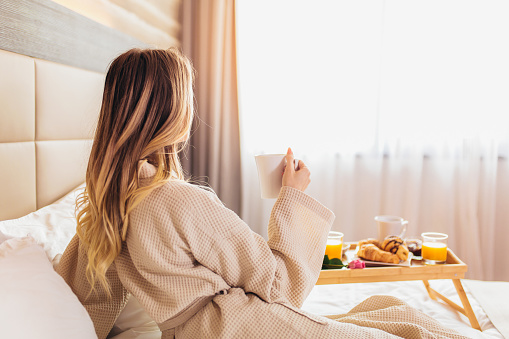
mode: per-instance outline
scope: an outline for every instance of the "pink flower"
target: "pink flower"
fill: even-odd
[[[352,261],[348,264],[348,267],[351,269],[361,269],[365,268],[365,263],[362,261],[358,259],[356,259]]]

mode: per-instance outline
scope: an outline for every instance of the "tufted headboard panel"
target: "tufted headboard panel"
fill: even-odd
[[[0,220],[11,219],[20,217],[55,201],[85,181],[85,172],[96,123],[101,104],[104,74],[0,50]]]

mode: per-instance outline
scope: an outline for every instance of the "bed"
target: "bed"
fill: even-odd
[[[2,107],[0,111],[0,273],[0,336],[8,338],[93,338],[95,334],[90,318],[70,289],[52,268],[75,232],[74,203],[77,194],[83,189],[86,163],[93,136],[94,126],[100,104],[104,74],[10,52],[0,50],[0,100]],[[483,332],[472,329],[467,318],[444,303],[431,300],[421,281],[332,285],[315,286],[302,309],[321,315],[346,313],[357,304],[371,295],[387,294],[396,296],[448,326],[471,338],[509,338],[508,282],[496,282],[464,280],[464,286]],[[156,338],[161,335],[156,325],[133,299],[119,317],[110,337],[118,339],[133,338]],[[432,282],[434,288],[453,301],[460,302],[451,281],[438,280]]]

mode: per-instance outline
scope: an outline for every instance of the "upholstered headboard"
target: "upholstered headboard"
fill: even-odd
[[[17,218],[52,203],[85,181],[85,171],[101,101],[105,73],[110,62],[121,53],[134,47],[145,48],[157,47],[164,48],[178,44],[180,40],[180,0],[157,2],[148,0],[140,1],[139,6],[101,1],[72,1],[40,0],[1,0],[0,5],[0,220]]]
[[[99,109],[101,104],[104,74],[0,50],[0,220],[17,218],[53,202],[84,182],[85,171]]]

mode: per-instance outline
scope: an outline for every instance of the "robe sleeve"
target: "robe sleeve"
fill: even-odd
[[[272,211],[268,227],[268,242],[253,231],[232,211],[223,206],[215,196],[208,199],[193,202],[193,209],[199,223],[188,239],[190,249],[198,262],[220,275],[230,287],[240,287],[247,293],[254,293],[267,302],[285,303],[300,308],[316,282],[319,274],[325,251],[326,239],[335,215],[320,203],[304,193],[289,187],[283,187]]]

